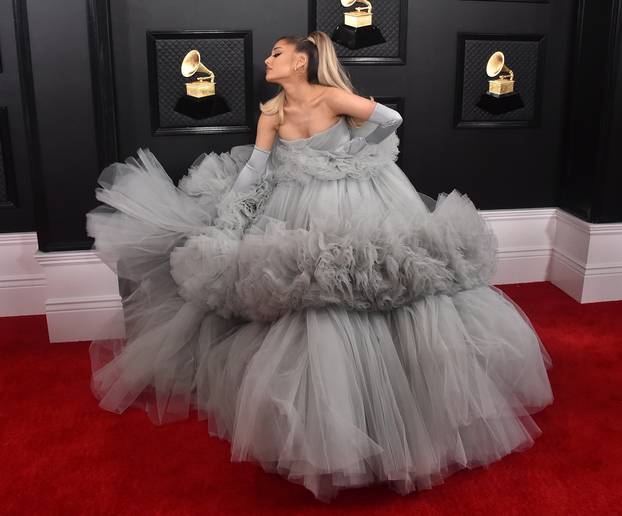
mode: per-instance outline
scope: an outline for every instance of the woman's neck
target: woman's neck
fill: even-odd
[[[285,92],[285,107],[303,108],[312,102],[313,99],[316,95],[316,87],[308,82],[306,81],[298,81],[294,83],[284,84],[283,88]]]

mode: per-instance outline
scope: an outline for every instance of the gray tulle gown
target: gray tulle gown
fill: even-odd
[[[382,482],[401,494],[432,487],[457,470],[487,465],[511,452],[529,448],[541,431],[530,415],[554,401],[546,370],[552,362],[525,313],[501,291],[488,283],[496,267],[497,238],[465,194],[440,194],[436,200],[417,192],[397,164],[398,136],[394,133],[379,144],[369,144],[352,157],[341,150],[346,141],[370,128],[350,129],[343,117],[335,125],[306,139],[286,140],[277,136],[262,182],[252,192],[235,194],[230,188],[253,150],[252,144],[233,147],[229,152],[201,154],[176,187],[150,150],[138,149],[138,156],[109,166],[100,174],[96,196],[103,204],[87,214],[87,229],[100,256],[131,288],[123,296],[126,338],[102,339],[91,341],[92,389],[102,408],[119,414],[129,407],[143,408],[156,425],[191,417],[207,420],[209,434],[230,440],[232,461],[251,461],[309,489],[319,500],[330,501],[340,489]]]

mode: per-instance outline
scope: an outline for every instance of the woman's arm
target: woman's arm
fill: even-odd
[[[361,138],[366,143],[378,143],[382,141],[392,133],[396,131],[403,121],[402,116],[395,110],[375,101],[366,98],[349,92],[340,88],[333,87],[327,97],[331,109],[337,114],[347,115],[377,124],[376,128],[366,136]]]
[[[364,138],[369,143],[378,143],[382,141],[392,133],[396,131],[398,127],[402,124],[403,120],[399,112],[380,103],[376,103],[374,110],[368,120],[379,125]]]
[[[256,185],[265,171],[277,130],[275,123],[277,118],[276,115],[268,116],[261,113],[258,121],[256,141],[251,155],[248,161],[240,172],[232,188],[236,192],[241,192],[249,190],[252,186]]]

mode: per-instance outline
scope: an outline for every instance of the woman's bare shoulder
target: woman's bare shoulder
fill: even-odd
[[[276,131],[279,125],[278,120],[278,113],[268,114],[261,112],[259,116],[258,123],[258,129],[266,131]]]
[[[348,93],[341,88],[334,86],[324,85],[320,85],[321,96],[325,99],[329,99],[341,95],[343,92]]]
[[[256,145],[262,149],[267,150],[271,148],[277,135],[278,125],[278,114],[272,114],[269,115],[261,112],[258,119],[255,145]]]
[[[325,86],[324,95],[324,103],[334,114],[348,115],[357,118],[364,118],[369,115],[375,104],[371,99],[359,95],[342,88],[333,86]]]

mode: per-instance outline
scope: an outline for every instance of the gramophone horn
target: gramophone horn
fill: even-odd
[[[493,77],[500,73],[503,69],[505,60],[504,55],[501,51],[497,51],[492,54],[488,61],[486,68],[486,72],[488,76]]]
[[[197,71],[209,74],[212,72],[200,62],[200,53],[196,50],[192,50],[187,53],[182,62],[181,67],[181,72],[183,76],[188,77],[194,75]]]

